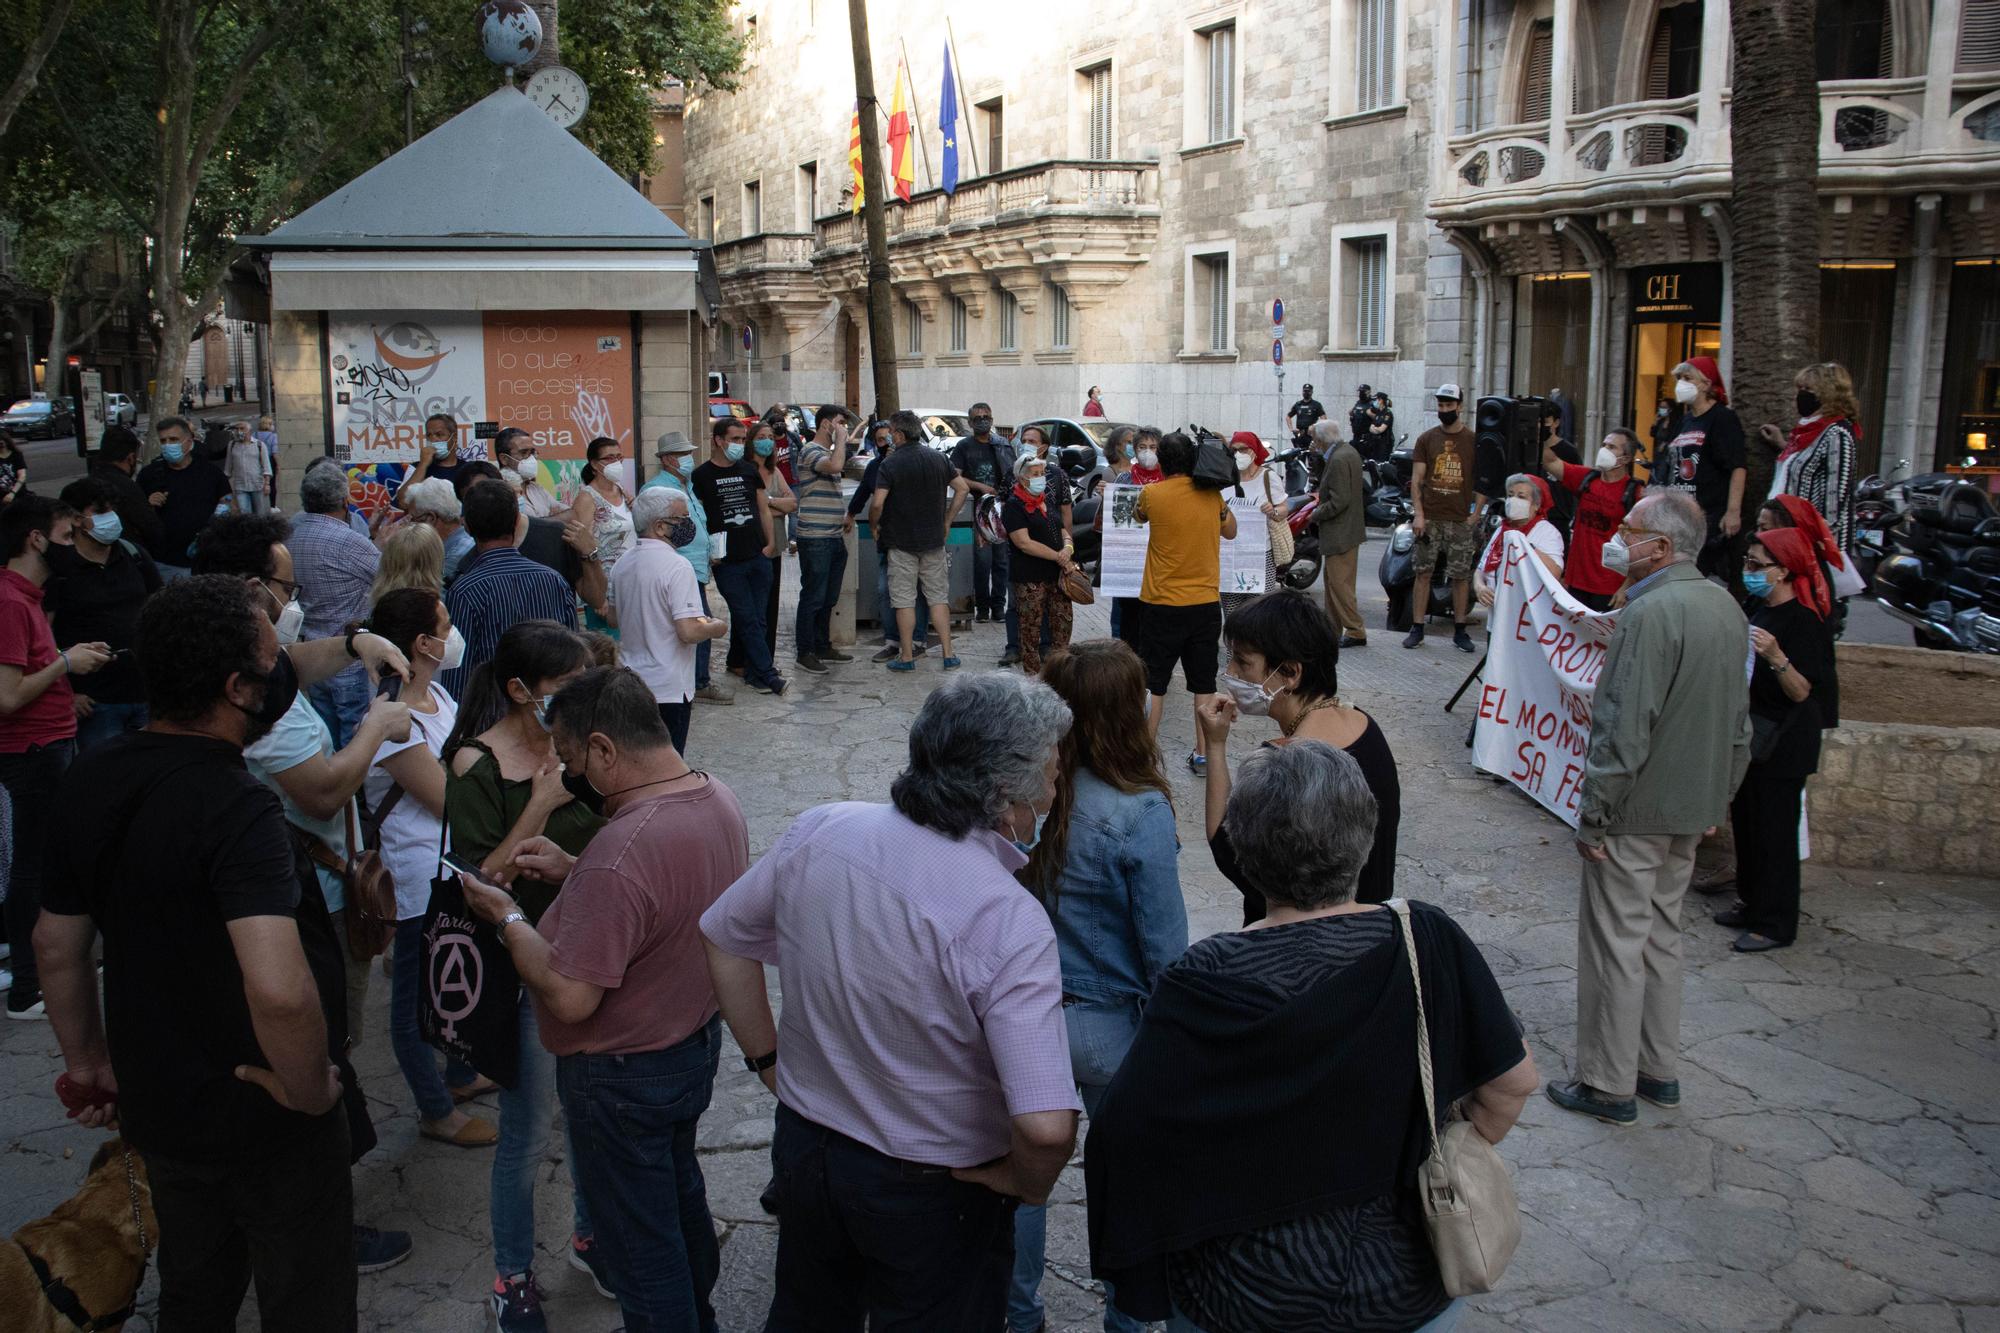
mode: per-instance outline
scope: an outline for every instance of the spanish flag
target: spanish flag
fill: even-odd
[[[848,159],[853,178],[851,212],[859,213],[864,208],[864,178],[860,122],[857,103],[851,117]]]
[[[886,139],[891,151],[891,173],[894,195],[906,202],[911,199],[914,179],[910,120],[904,98],[905,72],[902,64],[899,60]]]

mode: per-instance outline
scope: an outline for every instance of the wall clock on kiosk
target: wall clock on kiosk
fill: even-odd
[[[583,78],[573,70],[559,66],[550,66],[537,71],[525,85],[526,95],[561,127],[567,129],[579,122],[589,106],[589,91]]]

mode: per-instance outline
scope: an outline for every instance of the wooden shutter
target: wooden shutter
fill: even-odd
[[[1521,121],[1536,122],[1548,119],[1551,113],[1550,84],[1553,49],[1553,19],[1535,21],[1531,28],[1522,102]]]
[[[1208,34],[1209,142],[1219,142],[1234,137],[1236,108],[1234,48],[1236,33],[1234,25],[1230,24],[1213,29]]]
[[[1090,112],[1088,157],[1093,160],[1108,160],[1113,157],[1112,138],[1112,93],[1111,66],[1107,64],[1088,71]]]
[[[1957,63],[1958,71],[1973,71],[2000,68],[2000,0],[1963,0]]]

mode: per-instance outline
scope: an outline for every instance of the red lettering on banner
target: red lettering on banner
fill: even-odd
[[[1521,766],[1509,774],[1509,780],[1518,785],[1522,784],[1533,769],[1537,757],[1532,741],[1523,741],[1517,748],[1517,756]]]
[[[1546,772],[1548,759],[1546,754],[1540,751],[1535,751],[1530,758],[1528,775],[1523,785],[1532,791],[1538,791]]]
[[[1503,721],[1506,701],[1506,690],[1502,687],[1482,683],[1480,702],[1477,716],[1483,720]]]
[[[1519,613],[1515,630],[1515,641],[1520,642],[1529,642],[1532,638],[1533,621],[1529,613],[1525,602]]]
[[[1564,769],[1557,790],[1557,803],[1572,811],[1577,810],[1583,770],[1582,766],[1575,764],[1567,764]]]

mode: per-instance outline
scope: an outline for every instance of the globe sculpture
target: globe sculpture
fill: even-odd
[[[484,0],[477,10],[477,22],[484,55],[493,63],[509,68],[524,66],[535,56],[542,39],[542,27],[539,17],[530,5],[522,0]]]

